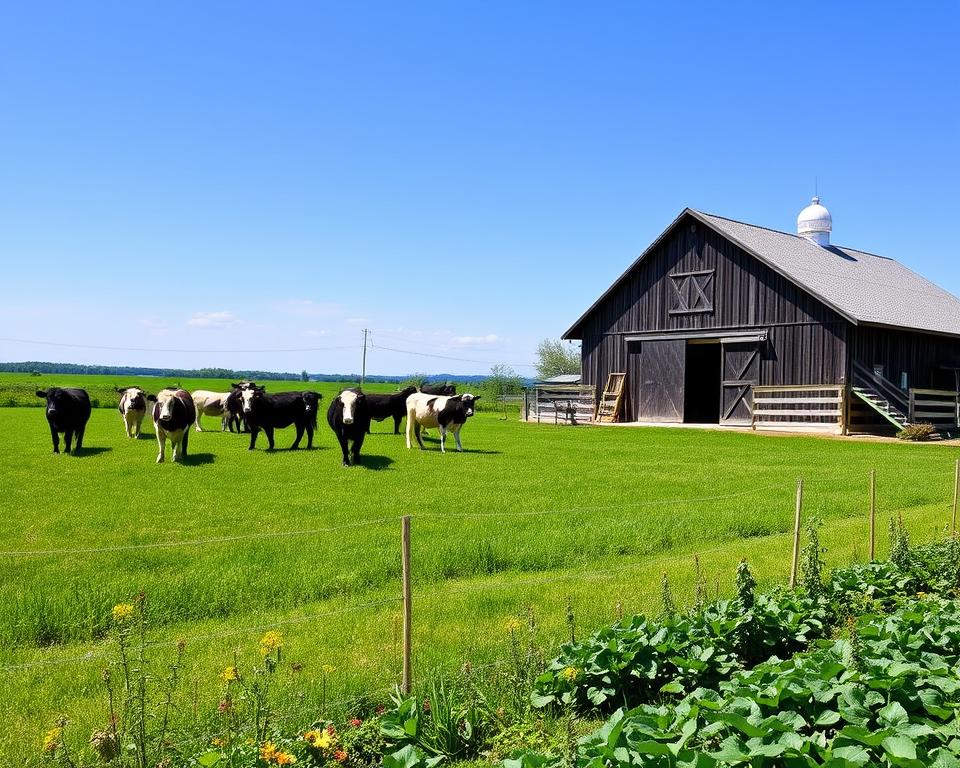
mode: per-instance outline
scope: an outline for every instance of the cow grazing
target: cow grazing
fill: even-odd
[[[460,430],[467,419],[474,414],[474,404],[480,397],[468,393],[454,396],[434,396],[420,392],[410,395],[407,400],[407,416],[406,439],[407,449],[411,448],[412,437],[415,436],[420,448],[424,449],[421,433],[422,427],[439,427],[441,452],[445,452],[445,440],[447,429],[454,433],[457,451],[463,451],[460,436]]]
[[[389,394],[369,394],[365,395],[371,419],[379,422],[392,416],[394,421],[394,435],[400,435],[400,422],[406,414],[406,400],[409,396],[417,391],[416,387],[410,386],[398,392]]]
[[[46,416],[50,429],[53,445],[53,452],[58,455],[60,442],[59,433],[65,433],[65,453],[70,453],[74,435],[76,435],[75,455],[81,450],[85,428],[91,414],[91,403],[87,393],[84,389],[51,387],[45,390],[37,390],[35,395],[46,400]]]
[[[342,464],[346,467],[351,465],[350,456],[354,465],[358,464],[363,441],[369,429],[370,417],[368,398],[360,389],[349,389],[341,392],[331,403],[327,412],[327,421],[336,436],[342,451]]]
[[[227,407],[227,402],[233,392],[215,392],[204,390],[196,390],[192,394],[197,413],[195,427],[197,432],[202,432],[201,416],[219,416],[221,420],[221,431],[227,431],[230,416]]]
[[[141,433],[142,422],[146,413],[147,407],[146,396],[142,388],[137,387],[114,388],[120,397],[118,408],[124,423],[127,436],[131,438],[138,438]]]
[[[421,393],[442,396],[452,396],[456,394],[456,386],[445,382],[441,384],[425,384],[421,386],[419,390]]]
[[[264,431],[268,439],[269,449],[274,449],[274,430],[294,425],[296,429],[296,437],[290,449],[297,449],[305,431],[307,435],[307,447],[311,449],[316,422],[316,410],[321,396],[313,392],[285,392],[267,395],[264,387],[252,384],[241,391],[243,414],[250,428],[251,438],[249,449],[254,450],[259,431]]]
[[[190,393],[182,389],[170,387],[160,391],[156,396],[150,394],[147,399],[153,403],[153,418],[159,449],[157,464],[165,461],[165,442],[169,438],[171,444],[173,461],[182,460],[187,456],[187,451],[190,428],[196,420],[196,408]]]

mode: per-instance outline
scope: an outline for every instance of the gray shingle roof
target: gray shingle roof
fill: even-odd
[[[960,336],[960,299],[893,259],[839,246],[821,247],[797,235],[748,224],[687,208],[677,218],[644,253],[576,322],[565,334],[563,338],[576,338],[580,324],[627,275],[642,262],[645,255],[670,232],[685,213],[691,214],[824,303],[852,322],[889,326],[955,336]]]
[[[906,328],[960,336],[960,299],[893,259],[838,246],[821,247],[797,235],[772,230],[697,211],[690,212],[798,285],[855,322]]]

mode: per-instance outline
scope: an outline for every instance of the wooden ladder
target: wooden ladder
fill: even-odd
[[[622,403],[626,372],[609,373],[605,388],[597,405],[594,421],[598,423],[613,423],[617,421]]]

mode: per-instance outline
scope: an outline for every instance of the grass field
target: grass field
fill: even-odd
[[[0,765],[36,762],[40,735],[58,713],[68,714],[81,734],[103,725],[104,704],[98,680],[113,646],[104,638],[111,606],[145,590],[158,665],[168,658],[178,637],[188,644],[179,715],[191,728],[212,717],[222,688],[216,674],[235,657],[256,654],[256,641],[267,627],[279,625],[288,657],[305,665],[285,682],[287,716],[309,723],[325,702],[393,684],[399,671],[399,517],[413,515],[415,666],[419,679],[433,669],[494,660],[506,654],[506,621],[533,608],[545,647],[562,638],[568,599],[583,630],[611,619],[619,602],[625,612],[656,608],[661,574],[667,572],[681,601],[691,592],[693,554],[699,554],[710,584],[724,591],[741,556],[748,558],[762,581],[780,581],[788,570],[796,477],[805,478],[804,512],[826,521],[822,537],[832,564],[864,557],[867,472],[877,469],[882,548],[889,514],[901,511],[916,541],[929,538],[948,521],[957,447],[676,429],[574,428],[524,424],[481,413],[463,429],[464,454],[440,455],[436,441],[427,452],[409,451],[384,421],[364,445],[367,466],[343,469],[333,437],[322,423],[312,451],[247,451],[247,437],[213,431],[191,436],[189,463],[156,465],[153,435],[128,441],[115,409],[94,410],[81,456],[54,456],[41,410],[0,407],[0,665],[5,683],[0,694]],[[21,377],[34,389],[63,379]],[[112,387],[100,377],[79,377],[88,386]],[[278,449],[291,444],[293,430],[279,432]],[[270,382],[272,391],[304,387]],[[336,386],[311,385],[330,397]],[[324,684],[321,665],[336,667]],[[182,382],[216,389],[215,382]]]

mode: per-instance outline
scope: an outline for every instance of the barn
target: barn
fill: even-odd
[[[619,421],[734,425],[791,429],[809,428],[840,432],[891,430],[916,422],[934,423],[944,433],[955,432],[960,424],[957,375],[960,368],[960,300],[893,259],[831,244],[832,216],[816,197],[798,216],[796,234],[778,231],[686,208],[566,332],[563,338],[582,341],[582,381],[595,387],[598,399],[612,374],[625,374]]]

